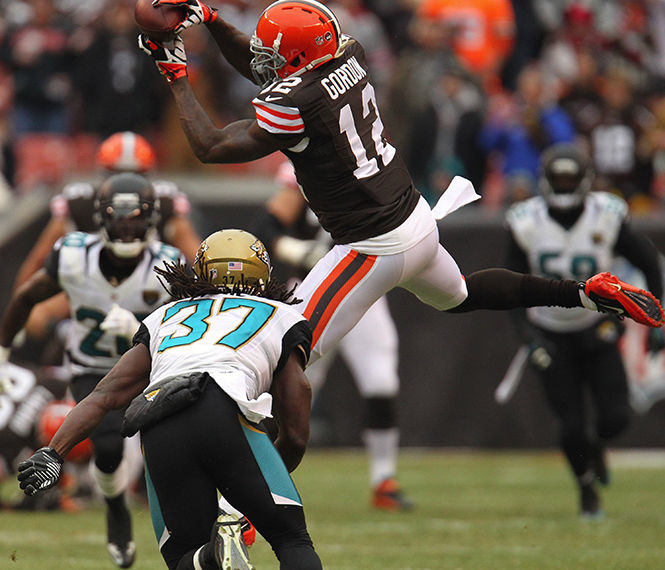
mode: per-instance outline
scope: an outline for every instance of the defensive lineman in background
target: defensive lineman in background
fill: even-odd
[[[68,331],[66,358],[72,374],[71,391],[77,401],[84,399],[130,346],[130,342],[139,325],[138,320],[168,299],[168,295],[159,282],[152,268],[165,262],[183,259],[179,251],[154,239],[155,226],[159,215],[155,208],[154,191],[149,181],[139,174],[125,173],[112,176],[103,183],[97,196],[95,215],[101,233],[91,234],[79,232],[70,233],[57,242],[44,266],[15,291],[0,324],[0,355],[6,362],[13,339],[25,324],[34,305],[63,291],[67,294],[71,309],[72,324]],[[135,548],[132,540],[131,519],[125,500],[128,476],[123,458],[123,439],[120,434],[122,412],[115,412],[108,415],[92,435],[95,457],[94,477],[105,499],[107,510],[107,538],[109,554],[119,567],[128,567],[134,562]]]
[[[599,315],[587,311],[535,306],[527,310],[522,333],[531,350],[531,362],[539,373],[547,402],[559,423],[559,444],[577,483],[581,517],[598,518],[603,514],[595,483],[608,484],[609,477],[604,455],[605,444],[627,430],[629,418],[628,383],[618,347],[623,330],[619,321],[611,315]],[[632,228],[628,215],[628,205],[619,197],[603,192],[591,192],[594,177],[589,159],[580,147],[569,144],[558,144],[543,152],[539,188],[542,195],[511,206],[506,215],[511,238],[508,268],[544,276],[584,279],[596,272],[610,269],[615,256],[622,256],[644,273],[651,291],[660,299],[663,289],[658,252],[650,241]],[[654,333],[663,334],[660,329],[650,329]]]

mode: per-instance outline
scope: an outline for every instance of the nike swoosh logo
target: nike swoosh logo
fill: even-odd
[[[281,96],[272,96],[268,95],[264,97],[264,99],[267,103],[268,102],[276,101],[281,99]]]

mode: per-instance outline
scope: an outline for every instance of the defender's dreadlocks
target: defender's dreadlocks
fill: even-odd
[[[302,302],[302,300],[294,297],[295,285],[289,290],[285,285],[272,278],[266,285],[264,290],[256,286],[242,283],[235,283],[232,287],[216,285],[207,280],[198,278],[185,264],[175,262],[171,263],[165,262],[163,268],[155,266],[153,270],[157,273],[159,282],[171,296],[172,300],[188,299],[206,295],[223,294],[239,295],[244,294],[262,297],[292,305]]]

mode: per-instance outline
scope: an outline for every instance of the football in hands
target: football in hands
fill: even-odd
[[[136,23],[142,32],[157,42],[162,42],[167,41],[173,38],[174,30],[185,18],[187,14],[186,8],[180,6],[168,5],[153,5],[153,0],[137,0],[134,13]]]

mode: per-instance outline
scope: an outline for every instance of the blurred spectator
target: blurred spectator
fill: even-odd
[[[335,0],[327,3],[339,19],[342,30],[347,34],[356,39],[361,43],[365,50],[379,104],[381,104],[384,99],[392,71],[394,60],[386,32],[380,19],[372,12],[368,10],[364,0]]]
[[[560,82],[557,87],[562,96],[560,104],[573,120],[577,133],[588,138],[594,126],[599,123],[602,113],[603,102],[597,86],[599,78],[598,59],[592,51],[584,49],[575,54],[575,73],[565,78],[559,76]]]
[[[418,15],[425,18],[436,19],[445,24],[451,37],[453,51],[468,71],[479,76],[486,91],[492,94],[500,89],[500,75],[504,62],[510,54],[514,43],[515,20],[510,0],[424,0],[418,9]]]
[[[79,98],[79,112],[77,128],[84,132],[94,134],[99,139],[103,139],[116,132],[133,131],[146,134],[158,129],[165,96],[165,92],[152,63],[142,56],[136,45],[138,30],[134,21],[134,0],[115,0],[109,3],[87,49],[82,50],[76,69],[76,82]]]
[[[514,46],[504,65],[502,72],[502,85],[512,92],[516,89],[517,78],[521,70],[539,55],[545,35],[545,28],[539,17],[539,13],[535,8],[536,0],[511,0],[515,21],[515,37]]]
[[[451,66],[431,88],[430,97],[437,121],[437,130],[433,148],[426,167],[426,179],[420,190],[434,203],[456,174],[469,178],[477,189],[482,190],[485,167],[485,154],[477,141],[482,124],[484,109],[484,95],[478,86],[462,68]]]
[[[69,72],[72,62],[72,55],[68,46],[68,31],[56,10],[53,0],[30,0],[31,18],[27,23],[9,29],[4,37],[0,51],[0,58],[13,75],[14,91],[14,103],[12,115],[12,125],[15,136],[36,132],[65,133],[68,129],[66,104],[71,93],[71,80]]]
[[[385,117],[388,132],[393,143],[401,150],[403,158],[419,189],[423,189],[427,181],[427,170],[438,133],[438,121],[430,93],[449,69],[460,66],[450,48],[450,37],[447,26],[441,20],[418,16],[413,19],[409,31],[413,43],[401,53],[396,62],[389,92],[388,107]]]
[[[385,30],[393,52],[396,55],[409,45],[410,41],[408,31],[416,2],[412,0],[366,0],[366,5],[381,21]]]
[[[602,101],[600,119],[592,128],[589,134],[593,163],[596,173],[596,189],[615,193],[626,199],[633,210],[640,211],[648,210],[651,206],[649,197],[653,173],[650,157],[642,153],[638,143],[651,117],[647,110],[637,102],[634,87],[628,76],[617,70],[598,77],[597,87]]]
[[[0,60],[11,74],[13,82],[13,106],[10,114],[12,134],[15,140],[16,170],[16,183],[20,190],[28,190],[41,183],[56,183],[61,179],[68,164],[68,154],[64,137],[68,131],[68,104],[72,91],[71,73],[73,54],[69,45],[69,30],[57,11],[53,0],[31,0],[25,5],[31,10],[21,12],[16,5],[12,12],[19,23],[10,26],[2,38],[0,49]]]
[[[651,188],[651,194],[653,199],[652,208],[662,207],[665,200],[665,87],[661,83],[647,95],[646,103],[651,114],[650,119],[647,123],[638,143],[640,155],[650,160],[653,171],[653,182]]]
[[[534,194],[541,152],[547,147],[558,142],[572,142],[575,138],[574,126],[570,118],[559,105],[538,64],[532,64],[520,72],[517,84],[517,92],[514,97],[497,95],[490,102],[487,121],[480,135],[481,144],[487,152],[494,152],[499,159],[504,179],[505,200],[511,202],[524,199]]]

